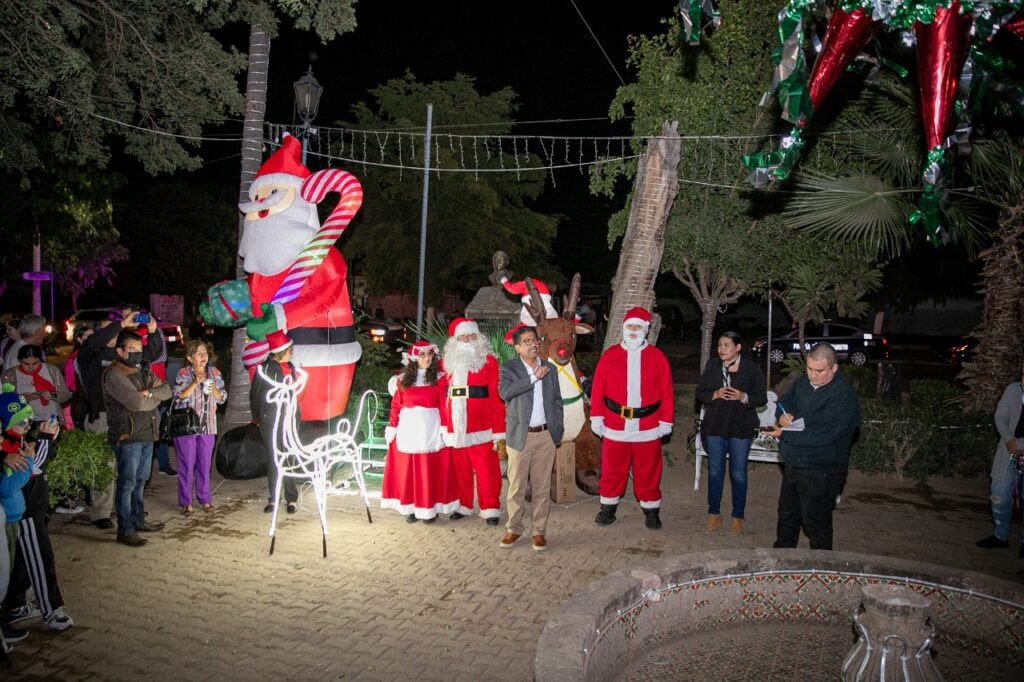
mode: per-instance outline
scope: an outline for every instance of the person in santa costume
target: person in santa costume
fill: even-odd
[[[486,336],[482,335],[475,321],[460,316],[452,320],[448,327],[449,338],[444,349],[441,385],[444,393],[442,433],[445,443],[451,447],[458,486],[460,507],[449,516],[454,520],[472,514],[474,503],[474,474],[481,516],[489,526],[498,526],[500,514],[501,473],[498,454],[505,442],[505,407],[498,393],[499,367]]]
[[[346,408],[354,367],[362,353],[356,337],[348,290],[346,263],[334,245],[361,205],[363,191],[356,177],[335,168],[312,173],[300,162],[301,146],[296,138],[285,134],[281,147],[263,164],[249,190],[249,201],[239,205],[246,218],[239,251],[248,280],[222,283],[210,289],[209,301],[200,306],[205,319],[226,326],[245,325],[250,341],[243,353],[243,361],[249,369],[250,379],[268,354],[267,336],[275,331],[286,332],[294,343],[294,362],[309,374],[306,390],[298,398],[303,421],[322,421],[341,415]],[[316,206],[330,192],[340,193],[340,200],[321,227]]]
[[[598,525],[609,525],[615,521],[617,507],[625,491],[631,465],[634,481],[634,492],[644,512],[646,527],[653,530],[660,529],[662,454],[661,439],[672,432],[674,412],[674,393],[670,366],[664,353],[647,342],[646,336],[650,326],[651,314],[641,307],[632,307],[624,316],[622,342],[604,351],[597,365],[592,386],[590,419],[593,433],[603,438],[600,485],[600,510],[595,519]]]
[[[443,443],[440,409],[444,395],[439,384],[440,362],[437,346],[421,339],[413,344],[403,356],[404,371],[395,378],[389,423],[385,430],[385,438],[389,446],[387,454],[381,491],[381,509],[396,509],[410,523],[420,520],[433,524],[439,514],[451,514],[459,509],[458,488],[450,449]]]

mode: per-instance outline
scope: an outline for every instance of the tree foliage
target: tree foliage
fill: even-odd
[[[235,78],[244,65],[244,55],[233,49],[225,49],[207,30],[214,27],[209,18],[176,0],[89,2],[77,0],[10,0],[0,5],[0,69],[6,76],[0,84],[0,133],[7,142],[0,157],[0,168],[19,173],[28,182],[33,171],[53,171],[62,164],[105,166],[114,152],[115,139],[151,173],[198,167],[200,160],[194,153],[205,124],[222,121],[227,114],[241,112],[242,101]]]
[[[556,232],[557,220],[531,210],[528,204],[544,190],[544,176],[504,173],[437,172],[430,176],[425,288],[432,299],[443,289],[473,289],[486,284],[493,251],[506,250],[517,273],[549,281],[564,281],[564,277],[551,263],[551,242]],[[359,217],[342,244],[347,259],[365,276],[372,292],[417,289],[423,175],[418,169],[369,167],[349,169],[361,179],[366,197]],[[433,104],[433,126],[439,129],[458,122],[460,134],[500,135],[509,133],[516,108],[515,93],[508,87],[489,94],[478,94],[472,77],[457,73],[453,80],[420,84],[411,72],[378,86],[369,92],[373,101],[358,103],[353,110],[353,127],[376,129],[423,129],[428,102]],[[432,165],[458,167],[458,150],[435,144]],[[483,167],[499,168],[499,159],[480,160]],[[402,163],[387,156],[382,163]],[[415,152],[422,163],[424,150]]]

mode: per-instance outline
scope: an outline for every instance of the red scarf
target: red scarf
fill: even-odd
[[[18,370],[21,374],[32,377],[35,392],[39,393],[43,391],[47,391],[54,395],[56,394],[56,390],[54,384],[42,376],[42,371],[44,367],[44,363],[40,363],[34,372],[27,372],[19,365]],[[41,396],[38,397],[39,401],[42,406],[47,406],[50,402]]]

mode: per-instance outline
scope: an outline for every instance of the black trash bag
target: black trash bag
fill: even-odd
[[[219,439],[216,445],[214,459],[217,472],[224,478],[230,480],[250,480],[267,476],[267,451],[257,425],[247,424],[227,431]]]

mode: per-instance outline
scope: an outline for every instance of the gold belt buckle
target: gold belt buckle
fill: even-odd
[[[450,390],[450,397],[455,398],[466,398],[468,395],[468,386],[453,386]]]
[[[622,406],[619,412],[620,416],[624,419],[634,419],[634,412],[635,408],[627,406]]]

